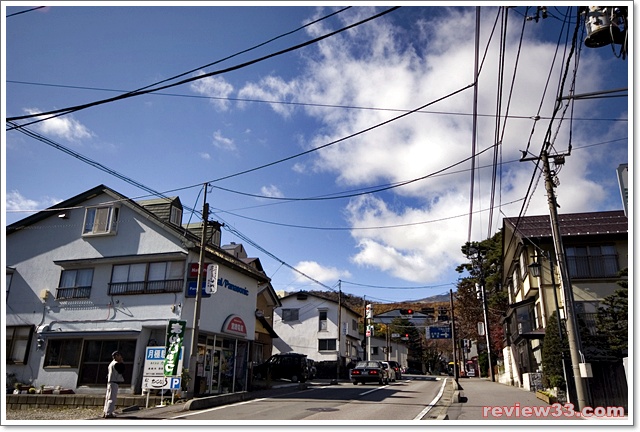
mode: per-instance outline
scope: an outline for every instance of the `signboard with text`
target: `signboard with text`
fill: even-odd
[[[143,376],[142,388],[147,389],[180,389],[180,376],[164,376],[165,347],[161,346],[151,346],[146,348]],[[182,346],[178,360],[178,372],[181,376],[183,364],[182,365],[184,348]]]
[[[452,337],[451,333],[451,329],[449,326],[445,327],[432,327],[427,327],[426,339],[449,339]]]

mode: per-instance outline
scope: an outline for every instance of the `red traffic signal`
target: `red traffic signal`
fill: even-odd
[[[400,314],[403,315],[413,315],[414,312],[413,309],[400,309]]]

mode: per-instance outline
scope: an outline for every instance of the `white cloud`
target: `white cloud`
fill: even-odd
[[[211,158],[210,154],[206,152],[200,152],[199,155],[201,158],[202,159],[206,160],[210,160]]]
[[[299,94],[295,80],[288,83],[281,78],[273,76],[264,77],[259,83],[247,83],[238,93],[239,98],[244,99],[254,99],[270,101],[284,101],[291,100],[292,96]],[[290,115],[294,109],[292,105],[288,105],[280,103],[274,103],[270,105],[274,111],[286,117]],[[244,107],[245,103],[240,102],[239,106]]]
[[[280,191],[278,187],[274,185],[271,185],[267,186],[263,186],[261,189],[261,194],[265,196],[271,197],[278,198],[284,197],[284,194]]]
[[[236,150],[236,146],[233,140],[222,135],[221,131],[214,131],[213,138],[213,144],[218,148],[225,150],[234,151]]]
[[[222,76],[209,76],[192,82],[189,87],[193,92],[211,98],[210,101],[216,108],[222,111],[226,111],[229,106],[229,102],[227,99],[233,91],[233,86],[226,81]],[[205,71],[200,71],[195,75],[198,76],[203,75]]]
[[[18,190],[13,190],[8,192],[6,198],[6,208],[7,212],[36,212],[42,210],[62,201],[60,199],[49,197],[44,197],[39,201],[24,197]]]
[[[56,117],[34,124],[33,127],[40,132],[46,135],[61,138],[75,142],[85,139],[93,138],[94,134],[87,128],[69,114],[67,115]],[[36,114],[42,111],[32,108],[28,108],[24,110],[29,114]],[[47,117],[36,117],[39,119]]]
[[[308,276],[322,283],[332,283],[341,278],[347,278],[352,275],[346,270],[341,270],[334,267],[326,267],[314,261],[302,261],[294,266],[296,269]],[[297,277],[300,274],[295,273]]]
[[[240,93],[246,96],[284,100],[303,100],[312,104],[339,105],[409,110],[435,102],[423,110],[315,152],[314,171],[334,174],[338,183],[344,186],[367,186],[430,177],[389,191],[392,195],[353,201],[346,209],[349,222],[355,227],[397,225],[428,221],[437,222],[387,229],[351,231],[358,249],[351,258],[358,265],[375,268],[412,282],[436,281],[463,260],[460,249],[469,235],[470,178],[474,92],[472,87],[450,97],[446,96],[473,83],[475,9],[458,10],[441,8],[438,20],[452,25],[435,25],[421,21],[413,34],[394,28],[391,20],[381,20],[316,44],[317,56],[308,55],[305,71],[289,82],[275,76],[245,86]],[[550,117],[554,103],[553,97],[543,95],[555,44],[524,38],[509,111],[514,117],[506,121],[499,154],[502,167],[501,191],[494,197],[493,206],[516,201],[493,212],[491,235],[501,227],[502,210],[507,216],[518,215],[534,170],[532,163],[516,162],[525,148],[538,155],[548,123],[535,123],[532,116]],[[402,111],[345,109],[308,106],[303,111],[323,126],[306,143],[307,148],[314,148],[340,139],[400,116]],[[483,63],[479,83],[477,136],[476,147],[479,152],[491,147],[495,141],[495,104],[500,58],[494,42]],[[601,205],[606,198],[603,188],[589,178],[587,168],[596,161],[588,155],[579,156],[574,152],[569,182],[559,195],[567,211],[588,211]],[[476,160],[476,168],[472,240],[487,239],[491,199],[493,150],[489,149]],[[598,88],[606,66],[588,60],[589,52],[581,56],[581,87]],[[504,97],[511,82],[519,35],[511,34],[508,39]],[[549,213],[544,188],[541,183],[527,206],[527,215]],[[607,132],[574,129],[573,142],[596,136],[604,137]],[[489,39],[492,18],[485,14],[482,26],[482,44]],[[582,102],[574,107],[574,116],[593,115],[588,104]],[[273,104],[273,109],[285,117],[292,115],[291,107]],[[568,143],[568,128],[563,127],[557,137],[557,143]],[[309,28],[314,36],[331,30],[320,24]],[[550,81],[557,82],[563,65],[560,60]],[[364,7],[355,11],[366,15],[370,12]],[[302,165],[297,164],[293,172],[302,172]],[[398,197],[411,199],[405,205]]]

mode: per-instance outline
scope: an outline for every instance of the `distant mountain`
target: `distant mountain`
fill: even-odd
[[[436,295],[428,297],[421,299],[415,300],[412,302],[419,303],[433,303],[450,302],[450,295],[448,294],[439,294],[441,295]]]

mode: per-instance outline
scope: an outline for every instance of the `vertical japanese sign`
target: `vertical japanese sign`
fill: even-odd
[[[207,266],[206,285],[205,290],[207,294],[214,294],[217,292],[218,280],[218,274],[219,268],[217,264],[210,264]]]
[[[176,376],[178,373],[178,366],[179,356],[183,343],[186,325],[186,321],[170,320],[167,327],[166,348],[166,352],[163,369],[164,376]]]

